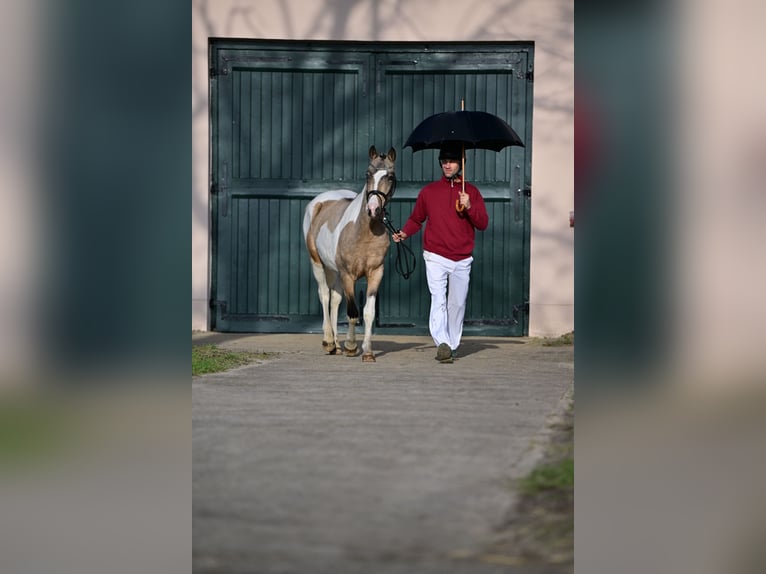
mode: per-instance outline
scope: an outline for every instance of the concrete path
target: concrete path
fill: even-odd
[[[476,574],[523,571],[475,559],[510,513],[514,498],[510,481],[527,473],[536,462],[546,419],[562,407],[564,395],[573,389],[573,347],[546,347],[530,339],[466,337],[454,364],[439,364],[434,360],[435,348],[429,337],[377,336],[372,340],[377,363],[363,363],[360,357],[326,356],[321,349],[321,335],[271,335],[194,333],[193,344],[214,343],[230,349],[277,352],[281,355],[259,364],[193,379],[193,527],[194,573],[406,574]]]

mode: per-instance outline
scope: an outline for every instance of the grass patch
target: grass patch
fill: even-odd
[[[237,367],[246,365],[261,360],[269,358],[274,354],[240,351],[233,351],[221,348],[214,345],[203,345],[199,346],[192,346],[192,376],[210,373],[222,372]]]
[[[517,491],[518,497],[505,525],[498,533],[498,539],[477,556],[481,562],[515,565],[530,571],[544,571],[549,574],[574,574],[574,403],[571,397],[566,407],[555,420],[549,421],[548,431],[541,461],[531,472],[521,479],[510,483],[509,487]]]
[[[542,343],[543,346],[566,346],[574,344],[574,331],[567,333],[562,335],[556,338],[543,338]]]
[[[559,490],[573,488],[574,482],[574,462],[572,458],[567,458],[551,464],[544,465],[534,469],[531,473],[522,479],[520,483],[520,489],[524,492],[530,494],[553,490]]]

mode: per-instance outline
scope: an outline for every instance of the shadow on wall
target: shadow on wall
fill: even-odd
[[[212,37],[232,37],[261,39],[274,38],[274,30],[284,30],[284,38],[364,40],[411,38],[415,42],[435,40],[428,24],[428,12],[399,0],[390,9],[381,3],[370,3],[365,0],[328,0],[312,3],[314,14],[306,15],[305,5],[285,1],[262,5],[245,5],[207,0],[194,0],[192,6],[193,29],[192,56],[207,63],[208,39]],[[519,0],[495,2],[485,14],[477,13],[474,7],[466,5],[461,16],[457,19],[455,34],[442,30],[440,39],[452,39],[491,41],[505,41],[509,39],[536,40],[536,53],[544,52],[550,64],[546,70],[538,70],[538,76],[545,74],[545,84],[555,86],[555,91],[547,91],[539,81],[535,88],[535,115],[545,114],[556,120],[543,132],[539,130],[535,133],[535,141],[547,141],[562,133],[570,134],[573,117],[573,79],[571,71],[573,60],[573,12],[571,2],[562,1],[556,18],[526,25],[521,29],[513,15],[517,14],[524,3]],[[208,111],[207,106],[208,79],[205,71],[193,71],[192,90],[192,122],[207,122]],[[207,195],[197,192],[193,199],[193,227],[207,229],[208,214]],[[208,143],[195,141],[193,145],[193,165],[208,165]],[[366,10],[369,14],[365,28],[356,27],[355,15]],[[200,182],[197,171],[193,181],[193,190],[207,189],[207,183]],[[556,38],[556,44],[545,42],[540,38]]]
[[[571,2],[562,1],[554,18],[538,17],[537,21],[522,25],[516,15],[527,10],[518,0],[491,3],[484,13],[467,6],[456,24],[456,35],[441,28],[438,39],[433,37],[425,10],[400,1],[391,6],[359,0],[325,1],[312,3],[312,13],[307,15],[304,4],[298,12],[297,2],[265,2],[257,7],[231,2],[213,2],[209,0],[193,0],[193,36],[192,123],[197,131],[208,122],[208,80],[207,67],[209,38],[222,37],[263,39],[274,38],[275,31],[285,31],[279,38],[360,40],[369,41],[407,38],[414,42],[442,39],[456,39],[506,42],[509,38],[535,41],[536,61],[535,106],[535,141],[539,159],[541,146],[564,149],[572,145],[574,85],[573,66],[573,12]],[[536,191],[533,218],[535,222],[535,267],[556,265],[555,276],[568,280],[573,273],[571,258],[562,257],[560,253],[572,251],[573,231],[568,225],[568,210],[562,210],[561,202],[570,203],[574,199],[541,197],[534,180],[531,184]],[[194,257],[196,261],[207,261],[209,208],[207,190],[209,141],[193,140],[193,169],[192,228]],[[538,300],[554,301],[556,288],[552,287],[535,288]],[[541,221],[553,221],[561,219],[561,226],[547,225],[552,231],[539,231]],[[361,14],[368,14],[364,27],[357,25]],[[562,193],[573,194],[570,186],[563,189]]]

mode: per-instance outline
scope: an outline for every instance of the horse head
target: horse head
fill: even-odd
[[[370,161],[366,175],[365,197],[368,217],[379,220],[385,215],[385,207],[393,196],[396,185],[395,166],[396,152],[392,146],[386,154],[379,154],[374,145],[369,150]]]

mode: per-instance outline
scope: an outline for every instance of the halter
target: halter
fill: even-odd
[[[411,276],[415,269],[416,259],[414,254],[408,245],[401,242],[397,242],[397,255],[395,263],[395,270],[406,280]],[[387,214],[386,207],[394,193],[396,186],[396,178],[395,173],[391,173],[392,181],[390,190],[387,195],[376,189],[366,190],[365,199],[365,203],[369,203],[370,196],[379,196],[381,203],[382,221],[387,229],[393,234],[398,232],[389,219]],[[402,252],[405,253],[403,258]],[[404,257],[404,263],[402,261]]]
[[[396,178],[395,173],[390,174],[393,179],[390,191],[386,194],[376,189],[366,190],[365,201],[366,205],[369,201],[371,196],[378,196],[381,201],[381,208],[385,217],[385,206],[389,203],[390,199],[393,195],[396,187]]]

